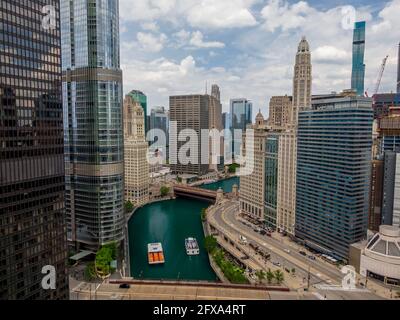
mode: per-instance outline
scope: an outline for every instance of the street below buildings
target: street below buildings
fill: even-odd
[[[337,266],[329,264],[302,247],[283,236],[274,234],[270,237],[264,236],[254,230],[256,228],[245,222],[245,219],[239,217],[239,202],[228,200],[209,208],[208,221],[210,225],[220,232],[224,233],[231,238],[235,236],[236,246],[243,246],[239,242],[239,235],[244,236],[248,242],[248,248],[246,252],[253,260],[263,262],[258,265],[265,270],[271,269],[272,270],[281,269],[285,274],[284,284],[294,291],[301,292],[308,290],[319,294],[323,298],[336,300],[347,299],[355,300],[380,299],[381,297],[390,298],[387,291],[372,283],[368,282],[373,287],[372,291],[359,287],[355,290],[351,291],[342,289],[341,286],[343,275],[340,271]],[[264,249],[271,255],[271,259],[267,261],[258,256],[256,252],[251,249],[250,243]],[[307,254],[305,256],[299,253],[299,250]],[[294,274],[290,271],[294,269]],[[310,256],[314,257],[312,260]]]

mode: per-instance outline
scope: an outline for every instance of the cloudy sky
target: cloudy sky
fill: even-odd
[[[206,84],[216,83],[220,86],[224,112],[229,109],[229,98],[244,97],[253,101],[255,112],[260,108],[266,115],[270,96],[291,94],[294,59],[298,43],[303,35],[307,37],[312,50],[313,72],[313,94],[326,93],[349,88],[351,76],[352,12],[356,13],[356,20],[367,20],[366,61],[366,89],[373,92],[382,60],[388,54],[389,58],[382,82],[381,92],[395,91],[397,63],[397,47],[400,40],[400,0],[385,1],[367,0],[331,0],[327,1],[313,0],[306,1],[286,0],[120,0],[121,36],[121,64],[124,74],[124,90],[139,89],[146,93],[150,107],[162,105],[168,108],[168,96],[179,94],[204,93]]]

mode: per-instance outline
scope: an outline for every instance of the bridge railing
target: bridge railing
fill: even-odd
[[[275,291],[288,292],[291,290],[289,288],[281,287],[266,286],[257,284],[256,285],[236,284],[229,284],[217,282],[199,281],[175,280],[149,280],[127,279],[121,279],[119,280],[110,280],[109,283],[112,284],[152,285],[179,286],[203,287],[218,288],[244,289],[249,290]]]

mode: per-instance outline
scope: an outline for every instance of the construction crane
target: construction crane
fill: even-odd
[[[379,90],[381,83],[383,75],[386,65],[387,61],[389,57],[388,54],[383,60],[380,71],[378,77],[378,78],[375,89],[374,94],[377,94]]]
[[[374,95],[376,95],[379,91],[383,75],[389,56],[387,55],[383,60],[379,71],[377,81],[375,86]],[[368,89],[366,92],[366,96],[368,97]]]

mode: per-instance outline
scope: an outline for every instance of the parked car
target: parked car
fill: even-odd
[[[312,260],[316,260],[315,256],[311,255],[309,255],[308,258]]]
[[[120,284],[119,287],[121,289],[129,289],[130,287],[130,285],[126,283],[122,284]]]
[[[266,235],[267,232],[265,230],[261,230],[260,233],[262,235]]]
[[[307,256],[307,253],[303,251],[299,251],[299,255],[300,254],[304,256]]]
[[[273,265],[280,267],[281,267],[281,264],[278,262],[273,262]]]
[[[291,251],[288,249],[284,249],[285,252],[289,254]]]

